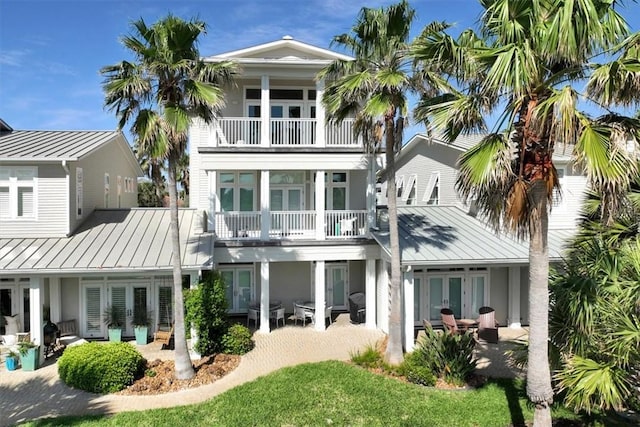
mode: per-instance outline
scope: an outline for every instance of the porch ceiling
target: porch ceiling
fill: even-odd
[[[95,210],[72,236],[65,238],[15,239],[0,239],[0,270],[3,274],[23,274],[100,273],[104,274],[149,271],[172,271],[172,251],[169,227],[170,214],[168,209],[158,208],[135,208],[133,209],[115,209]],[[213,263],[213,234],[202,232],[203,227],[201,217],[195,209],[179,209],[182,267],[187,270],[210,268]]]
[[[398,220],[401,255],[401,264],[406,265],[441,266],[468,265],[481,266],[485,264],[528,264],[528,243],[519,241],[505,234],[498,235],[480,220],[469,215],[460,208],[452,206],[415,206],[415,207],[398,207]],[[549,252],[550,260],[557,261],[561,259],[565,244],[574,233],[570,230],[549,230]],[[388,257],[390,253],[389,233],[387,229],[372,233]]]

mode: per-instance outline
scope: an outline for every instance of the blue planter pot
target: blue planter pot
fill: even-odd
[[[18,358],[14,357],[6,357],[5,361],[5,365],[7,370],[10,371],[16,370],[18,366]]]
[[[20,354],[20,360],[21,364],[24,371],[33,371],[39,368],[39,352],[40,346],[32,348],[27,349],[26,354]]]
[[[116,342],[121,342],[122,329],[120,328],[110,328],[108,329],[109,341]]]
[[[148,327],[144,326],[145,327],[135,327],[135,332],[136,344],[139,345],[146,345],[148,342]]]

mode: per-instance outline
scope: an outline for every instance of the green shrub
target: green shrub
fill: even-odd
[[[198,339],[194,349],[203,356],[222,352],[224,350],[223,339],[229,328],[227,312],[228,305],[225,294],[225,283],[218,272],[213,272],[201,280],[196,287],[185,292],[186,315],[185,320],[187,324],[193,325],[198,335]]]
[[[95,393],[112,393],[123,389],[133,383],[134,379],[142,375],[145,364],[145,359],[131,344],[120,342],[100,343],[92,342],[76,346],[68,347],[58,361],[58,369],[59,375],[63,382],[71,387]]]
[[[379,351],[372,345],[368,345],[363,352],[359,351],[351,354],[351,361],[357,365],[362,366],[366,368],[370,368],[379,367],[382,362],[382,357]]]
[[[224,335],[222,340],[223,352],[229,354],[243,355],[253,349],[254,345],[251,332],[245,325],[235,324],[229,328],[228,332]]]
[[[457,385],[463,385],[467,378],[472,374],[476,367],[476,360],[474,359],[473,352],[475,345],[475,341],[471,333],[461,334],[438,333],[431,328],[427,328],[425,336],[419,343],[414,353],[418,352],[424,364],[429,370],[449,383]]]
[[[406,377],[409,382],[426,386],[431,386],[435,385],[437,378],[424,358],[424,355],[419,351],[414,351],[414,352],[406,354],[403,362],[400,366],[400,373]]]

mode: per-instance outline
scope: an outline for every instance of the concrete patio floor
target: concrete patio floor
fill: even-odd
[[[303,363],[330,360],[349,360],[352,353],[374,344],[385,335],[381,331],[368,329],[363,325],[350,324],[348,314],[339,314],[334,323],[323,332],[315,331],[312,325],[303,326],[290,324],[273,330],[270,334],[254,333],[255,349],[242,357],[240,364],[233,372],[214,383],[199,387],[161,395],[143,396],[99,395],[69,388],[58,378],[56,361],[50,360],[41,368],[33,372],[15,371],[6,371],[3,363],[0,369],[0,427],[40,418],[69,415],[111,414],[124,411],[169,407],[202,402],[236,386],[255,379],[284,367]],[[478,372],[488,376],[511,377],[521,374],[507,365],[503,349],[509,346],[509,339],[526,336],[526,330],[506,330],[500,329],[500,344],[482,344],[478,346]],[[173,358],[173,351],[161,349],[159,344],[151,343],[145,346],[136,346],[148,360]]]

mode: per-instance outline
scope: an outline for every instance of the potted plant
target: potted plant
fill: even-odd
[[[146,345],[148,342],[148,327],[151,320],[151,312],[143,308],[134,309],[133,319],[132,323],[134,327],[134,331],[137,345]]]
[[[18,350],[20,354],[20,361],[23,371],[33,371],[39,368],[39,352],[40,346],[30,341],[25,341],[18,342]]]
[[[122,327],[124,323],[124,311],[120,307],[113,305],[108,305],[105,309],[103,313],[103,322],[107,325],[108,329],[109,339],[111,341],[120,342],[122,335]]]
[[[6,356],[5,359],[5,365],[7,370],[10,371],[17,369],[18,363],[18,358],[19,358],[18,354],[11,350],[10,350]]]

